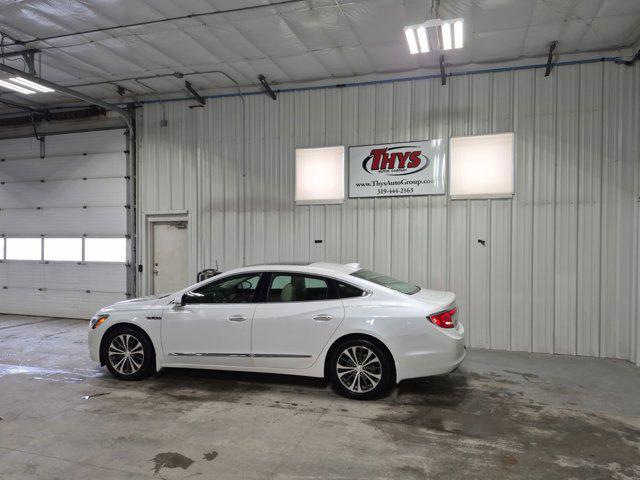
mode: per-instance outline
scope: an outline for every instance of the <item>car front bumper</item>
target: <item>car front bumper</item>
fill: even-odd
[[[101,334],[95,330],[89,330],[88,335],[88,345],[90,357],[94,362],[100,363],[100,350]]]

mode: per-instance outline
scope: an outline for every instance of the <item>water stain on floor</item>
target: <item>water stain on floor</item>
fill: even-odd
[[[172,469],[176,468],[180,468],[184,470],[188,469],[194,462],[193,460],[177,452],[165,452],[159,453],[151,460],[154,462],[154,472],[157,476],[162,468],[168,468]]]
[[[386,412],[371,420],[371,424],[390,439],[390,443],[400,449],[436,447],[450,451],[456,462],[435,461],[429,474],[435,478],[447,478],[456,475],[476,477],[481,465],[483,478],[507,478],[512,474],[526,472],[527,478],[553,479],[568,478],[594,479],[609,478],[640,478],[640,430],[609,417],[562,408],[554,408],[531,400],[514,386],[503,384],[497,374],[472,374],[459,371],[447,376],[413,381],[399,387],[398,397],[388,400],[389,406]],[[606,457],[607,463],[585,462],[585,460]],[[538,377],[517,372],[526,382]]]
[[[218,456],[218,452],[216,451],[211,451],[203,454],[203,459],[208,461],[212,461],[213,460]]]

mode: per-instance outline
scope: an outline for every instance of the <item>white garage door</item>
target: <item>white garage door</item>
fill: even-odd
[[[126,298],[127,272],[127,220],[126,137],[123,130],[99,131],[47,136],[44,150],[36,138],[0,140],[0,273],[0,313],[88,318],[101,307]]]

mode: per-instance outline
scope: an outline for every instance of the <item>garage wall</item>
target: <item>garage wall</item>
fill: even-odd
[[[192,101],[147,105],[139,112],[139,225],[144,225],[145,213],[189,211],[190,275],[218,263],[222,269],[269,261],[358,261],[367,267],[434,288],[455,291],[472,347],[613,357],[640,362],[638,312],[640,69],[599,62],[558,67],[545,79],[543,69],[525,69],[451,77],[445,87],[436,79],[383,83],[344,88],[302,90],[280,94],[276,102],[263,95],[245,96],[245,109],[239,97],[209,99],[205,108],[190,108]],[[514,130],[516,135],[516,196],[505,200],[452,200],[444,196],[348,200],[342,205],[294,206],[294,147],[346,144],[350,145],[438,138]],[[141,227],[138,247],[144,262],[145,229]],[[140,288],[143,294],[148,287],[142,275]],[[165,128],[159,124],[163,114],[169,122]]]
[[[34,137],[0,140],[0,313],[80,318],[89,318],[101,307],[126,299],[127,269],[125,262],[51,261],[39,260],[4,260],[4,238],[124,238],[127,234],[126,156],[127,138],[121,129],[45,136],[45,150],[40,149],[40,142]]]

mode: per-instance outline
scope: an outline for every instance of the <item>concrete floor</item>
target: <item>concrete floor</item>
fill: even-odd
[[[640,370],[629,363],[612,360],[471,350],[461,369],[449,376],[402,383],[386,400],[359,403],[338,396],[322,381],[291,377],[169,369],[144,382],[118,382],[88,358],[85,321],[0,315],[0,479],[134,479],[139,478],[266,479],[347,479],[512,478],[567,479],[640,478]]]

